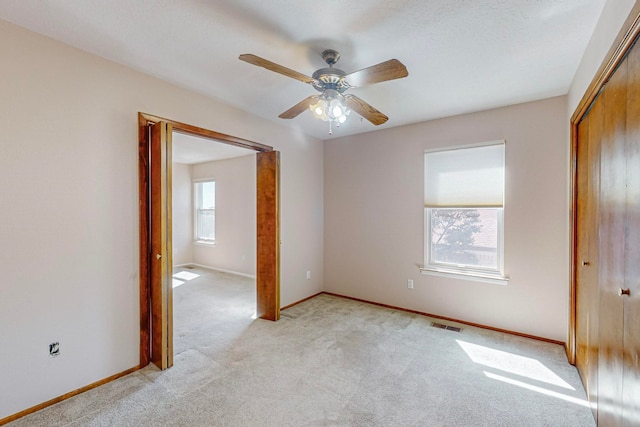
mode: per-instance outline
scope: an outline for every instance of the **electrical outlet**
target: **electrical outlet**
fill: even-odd
[[[55,357],[60,355],[60,346],[59,342],[54,342],[50,344],[49,345],[49,353],[50,357]]]
[[[412,279],[408,279],[407,283],[408,289],[414,289],[414,281]]]
[[[311,271],[307,271],[306,274],[306,279],[309,280],[310,280],[311,276]]]

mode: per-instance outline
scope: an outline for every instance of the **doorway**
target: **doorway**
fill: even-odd
[[[174,131],[256,151],[256,209],[257,213],[256,295],[256,311],[257,317],[275,321],[279,319],[280,310],[279,271],[279,153],[271,147],[259,143],[139,112],[139,188],[140,236],[140,366],[146,366],[151,361],[163,370],[173,365],[172,324],[172,281],[171,190],[171,136]]]

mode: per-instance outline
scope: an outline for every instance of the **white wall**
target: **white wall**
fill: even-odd
[[[608,52],[631,10],[638,1],[636,0],[607,0],[593,34],[577,70],[571,85],[568,96],[568,114],[569,118],[572,116]]]
[[[567,147],[565,127],[566,96],[541,101],[400,127],[325,142],[325,290],[340,294],[557,340],[566,341],[568,304]],[[420,274],[418,267],[423,264],[423,151],[429,149],[448,147],[506,139],[505,249],[505,271],[511,281],[505,286]],[[407,289],[407,279],[415,280],[415,290]]]
[[[193,180],[208,178],[213,178],[216,182],[216,213],[215,222],[216,240],[214,246],[198,244],[193,244],[193,263],[255,276],[256,272],[256,158],[255,154],[245,156],[212,162],[196,164],[192,167],[192,176]]]
[[[188,264],[193,262],[193,219],[192,186],[192,166],[188,164],[172,163],[172,227],[173,265],[179,265]]]
[[[0,20],[0,50],[2,54],[2,77],[0,81],[0,194],[2,198],[0,230],[0,265],[3,271],[0,287],[0,381],[4,386],[0,388],[0,419],[137,365],[139,354],[139,269],[137,113],[141,111],[271,145],[282,152],[282,218],[281,298],[283,306],[321,291],[323,262],[323,142],[309,138],[282,126],[97,57],[20,28]],[[60,340],[62,356],[49,358],[48,343]],[[310,282],[305,279],[306,268],[318,272]]]

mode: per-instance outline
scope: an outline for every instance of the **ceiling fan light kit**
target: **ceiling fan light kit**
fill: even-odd
[[[309,104],[309,108],[316,118],[329,122],[329,134],[332,135],[332,124],[334,124],[338,127],[345,122],[348,115],[350,115],[351,111],[345,104],[345,97],[333,89],[326,89],[321,96],[315,96],[316,102]]]
[[[332,124],[339,126],[346,121],[352,110],[363,117],[376,126],[386,122],[388,117],[355,95],[342,95],[346,90],[350,88],[363,86],[409,76],[406,67],[395,58],[364,69],[348,74],[341,70],[333,67],[341,57],[336,50],[328,49],[322,52],[322,58],[330,67],[320,69],[314,72],[311,77],[251,54],[241,54],[239,59],[312,85],[322,95],[311,95],[278,116],[284,119],[292,119],[308,108],[316,118],[329,122],[329,134],[332,134]]]

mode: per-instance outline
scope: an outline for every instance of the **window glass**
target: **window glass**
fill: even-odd
[[[431,241],[431,264],[439,264],[461,266],[470,266],[499,270],[498,257],[498,210],[489,208],[481,209],[432,209],[430,217]]]
[[[205,243],[215,243],[215,181],[204,181],[194,183],[195,204],[194,215],[194,237],[196,242]]]

